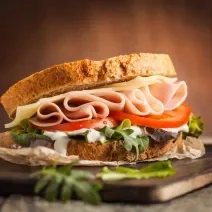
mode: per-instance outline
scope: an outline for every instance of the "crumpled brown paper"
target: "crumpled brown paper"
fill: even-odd
[[[201,157],[205,154],[205,148],[203,142],[199,139],[198,139],[191,137],[187,137],[187,139],[185,140],[183,140],[183,145],[179,147],[177,146],[176,146],[172,149],[166,153],[162,156],[159,157],[146,160],[147,161],[161,161],[169,159],[177,158],[178,159],[188,158],[195,159]]]
[[[80,166],[105,166],[103,165],[114,166],[128,164],[135,164],[135,162],[131,163],[124,161],[113,161],[109,162],[101,161],[96,161],[80,160],[78,156],[65,156],[58,153],[54,150],[45,147],[27,148],[14,149],[4,148],[0,147],[0,158],[13,163],[33,166],[44,165],[49,165],[55,163],[62,165],[70,163],[70,162],[79,160],[77,164]],[[163,156],[145,160],[146,161],[160,161],[175,158],[179,159],[188,158],[194,159],[203,156],[205,153],[205,148],[203,142],[199,139],[188,137],[181,146],[177,146],[163,155]]]

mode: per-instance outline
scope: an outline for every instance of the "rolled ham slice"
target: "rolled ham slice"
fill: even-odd
[[[169,82],[165,82],[165,81],[162,83],[156,83],[152,85],[149,86],[149,90],[150,90],[152,96],[153,96],[157,99],[163,104],[164,108],[164,110],[169,111],[173,110],[180,106],[185,100],[188,94],[187,87],[186,83],[183,81],[171,83]]]
[[[151,114],[156,115],[160,115],[166,111],[175,109],[184,102],[187,96],[187,86],[184,81],[176,82],[176,79],[169,80],[161,79],[155,83],[130,90],[119,91],[107,90],[101,90],[95,93],[91,93],[83,91],[75,91],[64,94],[52,101],[42,101],[37,110],[36,116],[30,119],[31,123],[39,127],[47,127],[56,125],[62,123],[63,121],[70,122],[75,122],[100,118],[105,118],[109,115],[110,111],[121,111],[140,116],[145,116]]]
[[[125,104],[124,111],[127,113],[134,114],[140,116],[144,116],[149,114],[151,110],[144,94],[140,89],[135,89],[131,91],[126,91],[122,93],[125,95],[125,99],[126,103]]]

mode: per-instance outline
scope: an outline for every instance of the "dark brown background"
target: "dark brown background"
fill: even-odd
[[[68,1],[64,0],[52,1],[48,0],[44,1],[6,0],[0,2],[0,57],[1,61],[0,90],[2,94],[10,85],[34,72],[39,71],[54,64],[80,59],[87,58],[98,60],[117,55],[138,52],[169,53],[179,74],[179,79],[185,79],[189,88],[189,94],[187,102],[192,105],[194,112],[202,116],[206,125],[205,135],[212,135],[212,117],[211,113],[212,93],[212,20],[212,1],[156,1],[129,0],[117,1],[104,0],[86,1]],[[2,108],[0,111],[0,130],[4,129],[3,124],[9,120],[5,112]]]

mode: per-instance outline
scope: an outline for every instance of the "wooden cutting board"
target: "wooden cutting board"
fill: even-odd
[[[103,201],[116,202],[150,203],[167,201],[187,193],[205,186],[212,183],[212,146],[206,146],[206,155],[201,158],[193,160],[189,159],[179,160],[173,160],[172,163],[176,170],[176,174],[170,177],[163,179],[135,180],[128,180],[115,182],[105,183],[101,194]],[[12,194],[33,195],[33,188],[36,181],[33,179],[29,178],[29,174],[39,169],[39,167],[31,167],[13,164],[2,160],[0,160],[0,195],[6,196]],[[100,172],[100,167],[78,167],[75,169],[81,169],[88,170],[94,173]],[[149,163],[142,163],[135,165],[131,165],[131,167],[140,168],[148,164]]]

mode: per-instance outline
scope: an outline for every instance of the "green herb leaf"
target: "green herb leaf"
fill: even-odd
[[[52,141],[51,138],[45,135],[43,135],[43,132],[39,129],[33,128],[29,122],[28,119],[25,119],[21,121],[20,126],[16,127],[18,128],[13,128],[10,132],[11,139],[16,143],[21,146],[25,147],[29,147],[31,143],[31,141],[38,139],[50,141]],[[21,130],[20,128],[21,126]]]
[[[135,149],[136,155],[136,159],[138,159],[139,154],[145,151],[149,144],[149,138],[146,136],[137,136],[137,138],[135,138],[131,136],[130,135],[134,132],[133,129],[126,129],[131,126],[131,124],[130,120],[127,119],[123,121],[122,122],[118,127],[114,129],[107,126],[106,126],[99,131],[103,132],[106,137],[107,138],[113,141],[114,140],[118,140],[122,139],[124,142],[124,148],[128,151],[132,151],[130,150]]]
[[[110,139],[111,139],[115,132],[115,130],[107,126],[103,127],[101,130],[100,128],[100,132],[103,132],[106,137]]]
[[[35,187],[35,192],[37,193],[44,190],[45,198],[50,201],[54,200],[58,197],[64,202],[70,199],[74,192],[79,198],[88,203],[95,204],[99,204],[101,201],[98,191],[102,188],[101,184],[97,183],[89,183],[87,180],[95,179],[95,176],[91,173],[86,171],[78,170],[72,170],[73,163],[70,164],[65,166],[59,167],[54,166],[42,169],[42,170],[31,175],[33,177],[40,177],[40,178]]]
[[[102,173],[97,174],[97,177],[102,179],[104,181],[116,180],[131,179],[141,179],[158,178],[162,178],[166,177],[171,176],[175,173],[175,170],[172,165],[170,161],[165,161],[161,162],[156,162],[146,167],[139,170],[137,169],[122,167],[116,167],[116,169],[115,170],[111,170],[106,167],[107,168],[104,167],[101,172]]]
[[[188,124],[189,130],[189,132],[183,132],[183,136],[184,140],[187,136],[189,136],[197,138],[203,133],[204,128],[204,124],[200,116],[196,116],[193,114],[191,114],[189,120]]]
[[[134,146],[136,153],[136,159],[138,159],[138,155],[143,152],[144,152],[147,147],[148,147],[149,143],[149,138],[146,136],[140,136],[136,138],[134,138],[129,135],[124,131],[122,131],[119,133],[123,136],[124,140],[124,146],[127,151],[131,151]]]
[[[100,197],[96,189],[98,189],[101,187],[99,186],[93,186],[93,185],[83,181],[79,183],[75,183],[74,187],[76,192],[77,196],[83,200],[85,202],[93,204],[96,204],[100,202]]]
[[[89,130],[85,130],[87,131],[79,133],[68,134],[69,137],[72,138],[70,137],[81,136],[86,137],[89,132]]]
[[[125,128],[127,128],[131,126],[131,121],[128,119],[126,119],[122,121],[120,125],[115,128],[116,131],[120,131],[124,129]]]
[[[45,190],[45,198],[49,201],[55,201],[58,195],[59,189],[59,187],[63,179],[62,178],[62,177],[56,175],[52,177],[48,185]]]
[[[66,183],[66,179],[64,179],[63,184],[61,190],[60,199],[64,202],[65,202],[71,198],[73,190],[73,185],[67,182]]]
[[[38,193],[48,184],[51,177],[50,175],[47,175],[45,176],[36,184],[35,189],[35,193]]]
[[[20,124],[21,126],[24,130],[26,132],[29,126],[28,119],[25,119],[21,121]]]
[[[10,132],[11,139],[16,143],[21,146],[25,147],[29,147],[31,143],[31,141],[38,139],[46,140],[48,141],[52,141],[51,138],[45,135],[38,134],[32,133],[18,133]]]
[[[85,178],[88,179],[93,180],[91,179],[95,179],[95,177],[91,172],[87,172],[80,170],[72,170],[72,177],[78,180],[81,180]]]
[[[149,137],[147,136],[138,136],[137,138],[139,141],[139,145],[138,145],[140,153],[141,152],[142,152],[146,150],[148,148],[149,144]]]

